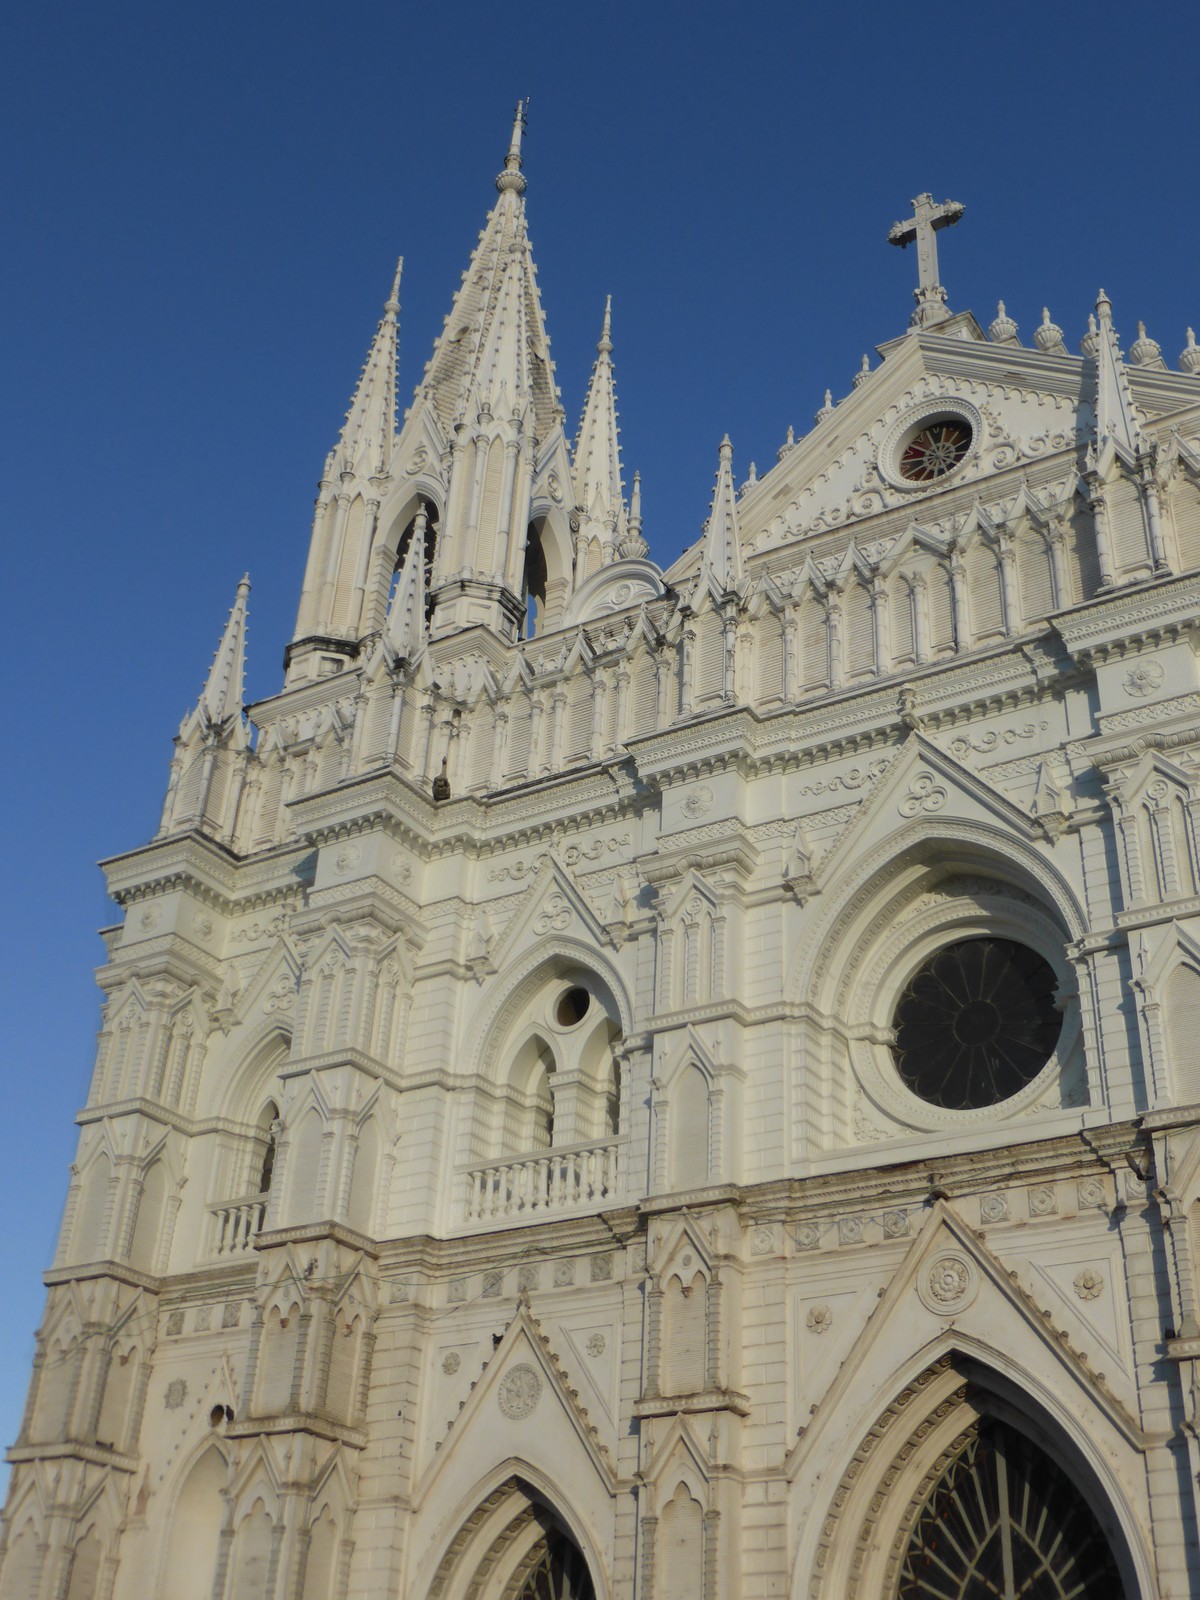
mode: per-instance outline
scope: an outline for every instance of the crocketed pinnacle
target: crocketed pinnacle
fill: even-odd
[[[389,469],[396,432],[396,400],[399,292],[403,262],[402,256],[398,261],[392,287],[368,353],[328,470],[336,475],[348,471],[365,476],[383,475]]]
[[[228,617],[199,702],[199,709],[209,724],[219,727],[240,713],[243,702],[247,609],[250,581],[247,573],[238,584],[235,600]]]
[[[425,605],[425,550],[427,523],[427,514],[423,506],[415,520],[386,623],[386,639],[397,657],[412,661],[424,637]]]
[[[602,328],[574,452],[575,503],[588,517],[616,528],[626,516],[623,492],[611,333],[611,296],[607,296]]]
[[[1126,454],[1138,455],[1143,447],[1140,423],[1130,392],[1128,377],[1111,314],[1111,303],[1101,288],[1096,304],[1096,315],[1098,320],[1096,356],[1096,449],[1099,454],[1109,441]]]
[[[504,168],[497,180],[498,199],[488,216],[418,390],[418,399],[428,400],[447,439],[461,422],[475,423],[482,412],[498,420],[532,411],[534,433],[544,442],[562,415],[526,225],[521,152],[524,105],[519,107]]]
[[[744,573],[736,499],[732,468],[732,446],[727,434],[722,441],[710,515],[705,527],[702,567],[718,590],[724,593],[736,592],[741,589]]]

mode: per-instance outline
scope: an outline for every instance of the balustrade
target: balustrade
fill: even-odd
[[[555,1212],[616,1198],[618,1173],[618,1142],[549,1150],[532,1155],[474,1167],[466,1173],[466,1221],[484,1221]]]
[[[265,1193],[230,1201],[209,1207],[213,1219],[210,1252],[213,1257],[225,1258],[242,1254],[249,1250],[263,1225],[269,1196]]]

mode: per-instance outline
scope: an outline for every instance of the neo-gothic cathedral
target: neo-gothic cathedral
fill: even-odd
[[[916,245],[920,281],[911,324],[765,473],[739,483],[725,441],[703,537],[665,572],[647,557],[636,477],[625,494],[607,312],[578,433],[569,440],[529,246],[519,117],[492,208],[408,412],[396,420],[397,279],[319,488],[298,618],[279,693],[243,708],[244,582],[197,705],[179,728],[158,834],[106,866],[122,921],[107,933],[103,1025],[11,1479],[0,1580],[4,1600],[1168,1600],[1197,1593],[1200,1115],[1200,351],[1191,337],[1174,371],[1143,328],[1124,351],[1103,292],[1076,353],[1047,315],[1028,345],[1002,307],[988,328],[946,305],[934,245],[962,207],[921,196],[892,239]]]

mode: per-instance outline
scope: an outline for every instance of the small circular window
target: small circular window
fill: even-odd
[[[900,449],[896,467],[901,477],[911,483],[921,484],[933,482],[946,476],[957,468],[967,456],[973,441],[973,431],[967,420],[961,417],[943,417],[925,422]]]
[[[1032,949],[1008,940],[975,937],[949,945],[926,960],[906,985],[895,1008],[893,1056],[902,1081],[920,1099],[947,1110],[970,1110],[992,1106],[1015,1095],[1042,1071],[1058,1043],[1063,1018],[1054,1004],[1058,981],[1052,967]]]
[[[556,1010],[556,1019],[561,1026],[570,1027],[581,1021],[586,1016],[591,1004],[591,996],[586,988],[574,986],[563,993],[558,1002]]]

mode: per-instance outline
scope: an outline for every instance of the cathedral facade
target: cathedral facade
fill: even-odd
[[[17,1600],[898,1600],[994,1595],[1182,1600],[1197,1591],[1200,1108],[1200,351],[1190,337],[1175,371],[1143,329],[1124,352],[1103,292],[1076,355],[1047,315],[1028,345],[1002,307],[987,329],[945,303],[934,245],[962,208],[922,197],[892,238],[918,247],[913,322],[766,472],[738,484],[725,440],[703,538],[665,572],[647,556],[637,479],[623,483],[607,310],[580,428],[569,443],[530,252],[519,117],[487,221],[409,410],[396,420],[398,275],[319,489],[297,623],[278,694],[243,708],[244,581],[198,703],[179,730],[157,836],[105,865],[122,921],[107,932],[103,1023],[6,1506],[0,1596]]]

